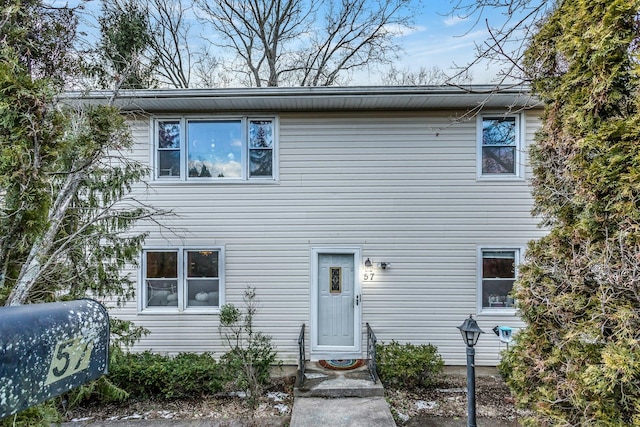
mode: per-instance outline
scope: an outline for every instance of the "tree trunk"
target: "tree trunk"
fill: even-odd
[[[12,306],[24,304],[27,300],[30,292],[42,272],[42,267],[41,258],[46,257],[50,252],[54,244],[56,236],[79,184],[86,174],[82,170],[68,174],[63,187],[62,187],[54,204],[50,209],[49,218],[49,226],[45,234],[39,239],[34,242],[29,254],[22,267],[20,273],[12,290],[5,303],[6,306]]]

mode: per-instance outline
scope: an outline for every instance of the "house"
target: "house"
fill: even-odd
[[[528,241],[544,234],[531,214],[532,200],[528,186],[527,148],[540,124],[540,106],[522,87],[491,91],[491,87],[476,86],[466,90],[449,87],[322,87],[135,91],[121,94],[117,104],[125,111],[138,112],[130,122],[136,146],[133,156],[153,169],[143,199],[156,207],[173,210],[176,215],[164,220],[165,228],[146,226],[149,234],[141,259],[136,299],[111,314],[147,328],[151,333],[135,348],[167,353],[211,351],[219,355],[225,351],[218,332],[219,306],[229,302],[240,306],[246,286],[255,287],[259,306],[255,327],[272,336],[282,362],[295,364],[298,357],[298,337],[304,323],[306,356],[310,359],[363,357],[366,353],[366,324],[370,325],[380,342],[434,343],[448,365],[464,365],[466,350],[457,328],[471,313],[485,332],[475,349],[477,365],[496,365],[505,346],[491,330],[495,326],[522,327],[509,293]],[[101,94],[90,94],[88,99],[99,103]]]

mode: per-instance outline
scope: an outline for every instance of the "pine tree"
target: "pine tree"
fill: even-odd
[[[566,0],[558,2],[555,9],[540,26],[526,53],[525,66],[530,74],[534,93],[545,103],[543,125],[530,152],[533,174],[534,211],[551,230],[547,236],[530,244],[515,290],[521,314],[527,325],[517,336],[516,343],[505,356],[501,366],[520,404],[534,411],[528,425],[598,425],[617,426],[640,425],[640,245],[640,105],[639,26],[640,0]]]
[[[157,212],[134,199],[129,191],[148,173],[146,167],[129,159],[127,155],[132,143],[125,120],[118,110],[111,105],[75,107],[62,103],[59,96],[68,80],[81,74],[85,69],[73,59],[79,56],[73,49],[75,26],[74,11],[67,8],[55,9],[36,0],[25,2],[9,2],[4,9],[0,25],[0,39],[4,41],[0,51],[0,187],[2,191],[0,201],[0,303],[11,305],[91,296],[122,301],[131,295],[134,280],[121,274],[122,267],[136,261],[145,235],[131,231],[136,221],[154,216]]]
[[[155,65],[155,59],[150,60],[144,56],[149,53],[152,40],[148,14],[139,2],[128,0],[103,0],[103,16],[99,19],[101,32],[100,53],[104,62],[103,86],[110,89],[114,83],[124,89],[141,89],[153,87],[154,83],[152,76]]]

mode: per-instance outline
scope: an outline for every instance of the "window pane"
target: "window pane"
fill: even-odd
[[[516,255],[516,251],[482,251],[483,260],[482,267],[482,306],[486,308],[507,307],[513,307],[513,299],[509,294],[512,290],[515,279]]]
[[[249,126],[249,148],[273,148],[273,122],[269,120],[260,121],[256,120],[251,120]]]
[[[177,280],[167,280],[149,279],[147,282],[147,306],[178,306],[177,285]]]
[[[509,294],[513,287],[514,280],[498,279],[483,279],[482,283],[483,289],[483,299],[482,306],[485,308],[512,307],[514,306],[514,300]]]
[[[483,118],[483,145],[500,146],[510,145],[515,146],[516,140],[516,134],[515,117],[507,117],[505,118]]]
[[[266,176],[270,177],[273,173],[272,160],[272,154],[273,150],[269,149],[263,150],[258,149],[250,150],[250,176]]]
[[[177,252],[146,252],[146,278],[177,278]]]
[[[515,174],[515,147],[482,147],[482,174]]]
[[[219,281],[216,279],[189,279],[187,282],[187,306],[219,306]]]
[[[169,176],[171,177],[176,176],[180,177],[180,151],[176,150],[162,150],[158,152],[159,156],[159,171],[158,176]]]
[[[515,251],[483,251],[483,278],[515,278]]]
[[[162,121],[158,123],[158,148],[169,148],[180,149],[180,121]]]
[[[242,177],[242,130],[241,121],[190,121],[188,125],[188,152],[187,156],[189,177],[217,177],[238,178]]]
[[[218,278],[218,251],[189,251],[187,254],[187,265],[188,277],[192,278],[195,277],[209,277]]]

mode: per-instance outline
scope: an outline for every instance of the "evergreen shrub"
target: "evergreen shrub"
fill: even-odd
[[[147,351],[142,353],[117,353],[113,355],[110,366],[109,379],[117,386],[125,390],[132,396],[138,398],[151,398],[174,399],[187,398],[200,395],[208,395],[218,393],[222,388],[222,371],[211,353],[198,354],[190,353],[181,353],[174,357],[154,353]]]
[[[401,344],[393,340],[388,344],[382,343],[376,344],[377,360],[377,373],[385,386],[399,386],[411,389],[419,387],[428,387],[434,384],[442,372],[444,364],[443,360],[438,352],[437,347],[431,344],[415,345],[409,343]]]

